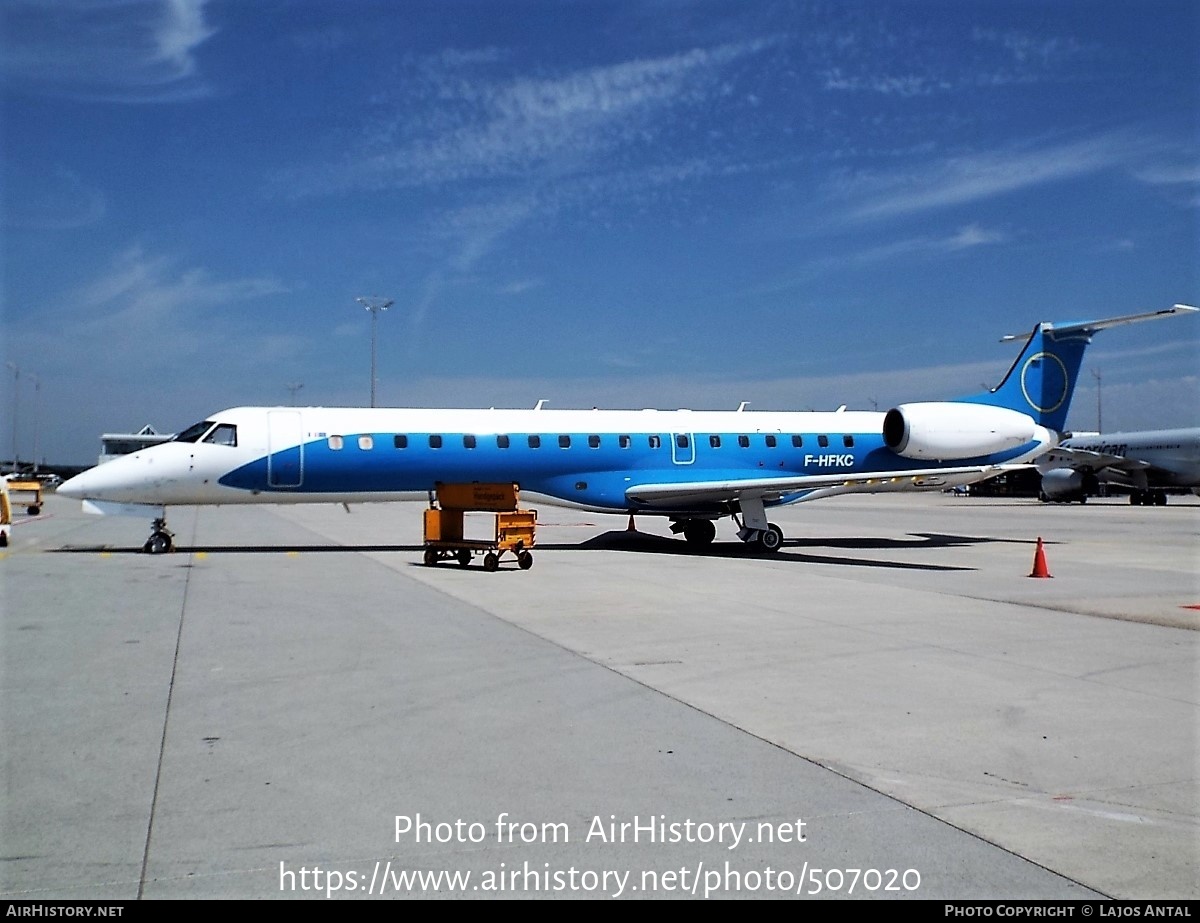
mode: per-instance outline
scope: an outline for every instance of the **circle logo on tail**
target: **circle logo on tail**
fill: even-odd
[[[1028,359],[1023,366],[1021,374],[1021,385],[1023,394],[1029,406],[1040,413],[1048,414],[1058,410],[1066,400],[1069,388],[1069,376],[1065,365],[1059,357],[1050,352],[1039,352]]]

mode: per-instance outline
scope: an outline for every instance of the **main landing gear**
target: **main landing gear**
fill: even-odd
[[[784,535],[780,527],[767,521],[763,502],[761,498],[744,498],[740,500],[741,520],[734,516],[735,522],[739,522],[738,536],[744,541],[754,546],[760,551],[772,554],[779,551],[784,541]]]
[[[151,534],[143,546],[142,551],[149,554],[159,554],[173,552],[175,548],[173,539],[175,535],[166,528],[165,515],[153,521]]]
[[[1144,490],[1133,490],[1130,495],[1130,501],[1131,505],[1156,505],[1161,506],[1167,504],[1167,496],[1165,491],[1157,489],[1146,489]]]
[[[707,519],[687,519],[672,521],[670,527],[672,532],[677,534],[682,532],[684,538],[688,545],[697,548],[706,547],[712,543],[716,535],[716,528],[714,523]]]
[[[778,552],[783,545],[784,535],[780,527],[767,521],[762,500],[756,498],[740,501],[741,515],[733,514],[734,521],[739,525],[738,537],[759,551],[771,554]],[[670,530],[676,534],[681,533],[688,545],[698,549],[709,546],[715,538],[716,529],[712,520],[704,518],[690,518],[671,521]]]

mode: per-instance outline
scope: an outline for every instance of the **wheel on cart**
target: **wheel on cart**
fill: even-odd
[[[518,553],[517,559],[519,568],[523,570],[527,570],[533,566],[533,557],[531,553],[527,551],[522,551]]]
[[[467,549],[459,549],[456,554],[456,558],[459,566],[464,568],[468,566],[471,560],[471,552]]]
[[[483,562],[483,566],[486,571],[496,571],[499,566],[499,557],[493,552],[488,552],[484,557]]]
[[[436,564],[438,560],[438,552],[431,548],[427,548],[424,552],[423,562],[427,566],[432,566]]]

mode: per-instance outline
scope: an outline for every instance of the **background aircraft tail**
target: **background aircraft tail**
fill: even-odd
[[[1037,325],[1014,363],[1000,384],[988,392],[958,399],[963,402],[1008,408],[1029,415],[1040,425],[1059,432],[1064,431],[1068,411],[1085,350],[1095,332],[1106,328],[1200,310],[1186,305],[1175,305],[1168,309],[1095,321],[1064,323],[1043,322]],[[1003,341],[1014,340],[1018,337],[1005,337]]]

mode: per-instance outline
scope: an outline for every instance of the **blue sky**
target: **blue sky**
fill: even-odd
[[[215,0],[8,0],[1,10],[4,360],[19,366],[17,450],[56,462],[92,461],[103,430],[178,429],[228,405],[289,403],[288,384],[302,383],[299,404],[365,404],[369,401],[370,319],[357,296],[393,298],[378,324],[379,403],[403,406],[567,406],[792,409],[872,408],[968,393],[999,380],[1016,351],[996,341],[1045,320],[1083,320],[1200,300],[1200,5],[1187,2],[620,2]],[[1200,317],[1104,331],[1088,354],[1069,425],[1096,428],[1096,371],[1101,374],[1105,430],[1200,425]],[[0,458],[11,456],[15,372],[4,369]]]

